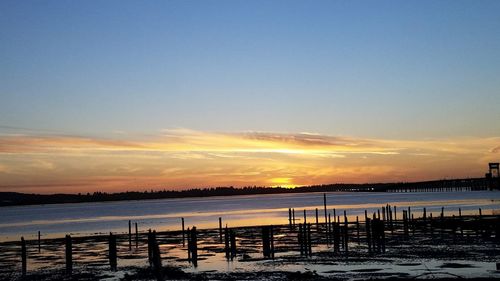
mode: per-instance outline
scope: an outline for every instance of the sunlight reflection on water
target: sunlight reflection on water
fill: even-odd
[[[228,223],[229,227],[288,223],[288,208],[296,208],[296,219],[302,219],[305,208],[309,221],[315,221],[315,209],[319,208],[319,220],[324,221],[323,204],[323,193],[300,193],[292,194],[252,195],[242,196],[172,199],[89,203],[43,205],[29,206],[5,207],[0,209],[2,220],[0,224],[0,241],[17,240],[21,235],[32,240],[40,230],[44,238],[60,237],[67,233],[75,235],[85,235],[110,232],[123,233],[128,230],[128,219],[138,223],[140,229],[175,230],[180,229],[180,218],[185,217],[186,227],[195,225],[199,228],[218,228],[218,217],[222,217],[224,225]],[[333,214],[334,207],[339,215],[343,215],[343,210],[347,211],[349,220],[355,220],[356,216],[363,217],[365,208],[370,213],[386,204],[398,206],[399,211],[411,205],[413,214],[420,216],[423,207],[427,207],[427,212],[438,216],[443,205],[447,215],[456,214],[460,206],[463,214],[474,214],[478,212],[478,208],[482,208],[484,214],[491,214],[493,210],[500,210],[500,192],[490,191],[476,191],[472,192],[430,192],[408,193],[349,193],[345,192],[327,193],[328,211]]]

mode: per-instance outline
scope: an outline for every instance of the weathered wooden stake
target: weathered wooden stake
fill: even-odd
[[[23,277],[26,276],[27,270],[27,258],[26,243],[23,236],[22,238],[21,236],[21,247],[22,265],[22,275]]]
[[[117,269],[117,257],[116,240],[116,236],[111,233],[110,232],[109,239],[109,258],[110,268],[112,271],[116,271]]]
[[[271,248],[271,256],[273,260],[275,258],[275,254],[274,239],[274,226],[271,225],[270,228],[270,236],[271,242],[270,240]]]
[[[405,239],[407,239],[409,235],[408,234],[408,223],[407,214],[408,214],[406,210],[401,211],[403,212],[403,230]]]
[[[229,262],[230,256],[230,235],[229,230],[226,224],[225,231],[225,254],[226,260],[228,260]]]
[[[323,197],[324,201],[324,212],[325,224],[329,223],[328,222],[327,217],[327,207],[326,198],[326,194],[325,192]]]
[[[344,249],[346,256],[348,253],[348,238],[349,234],[348,227],[348,220],[345,209],[344,212],[344,235],[343,241],[344,245]]]
[[[193,226],[190,232],[190,243],[191,259],[194,266],[197,267],[197,259],[198,255],[197,248],[197,231],[195,226]]]
[[[161,256],[158,243],[157,242],[156,237],[156,233],[157,232],[153,231],[152,236],[152,259],[153,271],[157,281],[162,281],[163,279],[162,269]]]
[[[139,241],[138,228],[138,224],[139,223],[135,222],[135,247],[137,250]]]
[[[39,230],[38,232],[38,251],[40,254],[41,250],[41,234]]]
[[[223,218],[219,217],[219,242],[222,243],[223,238],[223,234],[222,219]]]
[[[308,246],[307,248],[309,256],[312,256],[312,247],[311,230],[311,226],[310,222],[307,226],[307,238]]]
[[[231,260],[233,260],[236,255],[237,252],[236,247],[236,241],[235,234],[233,230],[230,230],[230,238],[231,256]]]
[[[304,244],[303,240],[304,240],[303,236],[303,232],[302,225],[303,224],[299,223],[299,230],[297,238],[298,238],[298,242],[300,250],[300,255],[303,255],[304,253]]]
[[[182,228],[182,242],[184,248],[185,245],[185,227],[184,218],[181,218]]]
[[[333,231],[332,226],[331,215],[332,214],[328,213],[327,231],[327,242],[330,242],[331,241],[332,231]]]
[[[356,218],[356,225],[357,237],[357,241],[359,245],[360,243],[360,230],[359,219],[357,215]]]
[[[316,208],[315,211],[316,227],[318,230],[319,227],[318,212],[318,208]]]
[[[149,229],[148,232],[148,241],[147,239],[148,245],[148,261],[150,266],[152,266],[153,260],[153,253],[152,248],[153,250],[153,244],[152,242],[153,238],[151,229]],[[188,259],[190,259],[189,254],[188,255]]]
[[[431,237],[432,237],[434,233],[433,222],[433,217],[432,213],[430,213],[429,218],[429,224]]]
[[[333,233],[333,238],[334,252],[337,253],[340,251],[340,243],[341,245],[340,238],[340,223],[338,222],[334,222],[332,231]]]
[[[71,276],[73,267],[72,258],[72,242],[71,237],[70,235],[66,235],[65,238],[65,242],[66,246],[65,250],[66,268],[66,274]]]
[[[268,258],[271,257],[271,241],[270,226],[263,226],[262,229],[262,236],[263,254],[264,258]],[[299,224],[299,229],[301,229],[301,224]]]
[[[128,224],[128,233],[129,247],[129,251],[131,251],[132,247],[132,239],[131,226],[131,222],[129,219]]]

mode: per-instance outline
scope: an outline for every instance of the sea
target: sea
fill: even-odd
[[[128,232],[129,220],[133,227],[137,224],[140,231],[151,229],[160,231],[181,229],[181,218],[185,219],[185,227],[210,228],[218,228],[220,217],[224,226],[234,227],[279,224],[289,224],[289,208],[294,210],[296,222],[316,222],[316,208],[319,222],[324,222],[325,216],[323,201],[324,193],[288,193],[286,194],[274,194],[168,199],[83,203],[37,205],[5,207],[0,207],[0,242],[19,240],[21,236],[27,239],[35,239],[40,231],[42,238],[57,238],[66,235],[81,236]],[[421,216],[425,207],[428,215],[439,216],[443,209],[445,216],[458,215],[459,211],[464,215],[478,214],[480,208],[483,215],[500,214],[500,191],[456,191],[454,192],[418,192],[410,193],[362,192],[326,192],[327,214],[334,216],[343,216],[345,212],[349,220],[364,220],[365,209],[369,215],[387,204],[396,207],[396,216],[402,218],[402,210],[410,209],[415,218]]]

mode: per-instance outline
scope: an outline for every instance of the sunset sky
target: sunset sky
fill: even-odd
[[[345,182],[353,183],[407,181],[484,176],[488,162],[500,160],[500,1],[221,1],[5,1],[0,1],[0,191],[34,192],[39,193],[144,190],[220,186],[293,186]]]

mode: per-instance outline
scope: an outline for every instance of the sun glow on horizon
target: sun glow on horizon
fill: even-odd
[[[99,191],[114,191],[227,186],[262,186],[294,188],[298,186],[344,182],[362,183],[371,182],[403,181],[482,176],[486,162],[497,160],[500,154],[500,138],[464,138],[425,140],[403,140],[369,139],[298,133],[294,134],[261,132],[219,133],[180,129],[174,130],[163,130],[158,136],[147,139],[105,139],[51,135],[0,135],[0,191],[38,192],[43,193],[66,192],[73,193]]]

